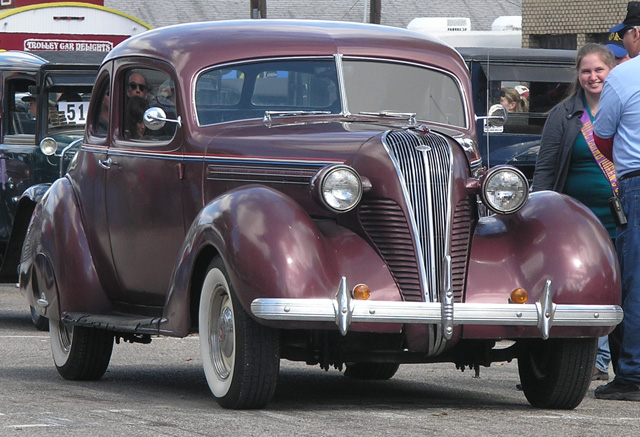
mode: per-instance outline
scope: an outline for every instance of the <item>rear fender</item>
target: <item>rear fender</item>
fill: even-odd
[[[84,228],[76,202],[72,186],[65,177],[54,182],[35,209],[28,228],[22,253],[19,275],[19,284],[22,293],[39,314],[49,318],[58,319],[64,311],[76,311],[93,312],[108,310],[110,306],[99,280],[89,249]]]
[[[222,257],[239,300],[249,315],[251,302],[258,297],[313,298],[332,298],[337,294],[342,276],[346,277],[349,289],[360,283],[366,283],[372,290],[372,300],[401,301],[397,287],[386,265],[372,247],[360,237],[332,221],[315,223],[298,204],[280,192],[263,186],[251,185],[229,192],[209,203],[195,219],[187,235],[173,279],[166,307],[164,330],[182,332],[189,327],[182,322],[172,321],[171,315],[189,313],[190,287],[198,267],[209,263],[202,261],[201,254],[206,253],[209,258],[215,253]],[[398,332],[399,325],[374,328]]]

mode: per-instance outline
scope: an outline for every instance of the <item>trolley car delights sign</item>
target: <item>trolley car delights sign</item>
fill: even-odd
[[[35,39],[26,39],[24,42],[24,51],[31,51],[43,50],[52,51],[86,51],[107,52],[114,48],[114,43],[111,41],[99,41],[81,40],[77,41],[54,39]]]
[[[79,2],[52,2],[32,0],[0,0],[0,17],[4,25],[0,29],[0,50],[103,52],[108,52],[116,45],[131,36],[151,29],[149,25],[124,13],[103,6],[104,2],[99,0]]]

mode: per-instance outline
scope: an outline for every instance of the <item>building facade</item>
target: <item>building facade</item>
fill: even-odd
[[[575,49],[589,42],[606,42],[609,35],[609,29],[613,26],[622,22],[626,14],[626,7],[629,0],[599,0],[595,1],[575,0],[522,0],[522,47],[541,48],[554,48]]]

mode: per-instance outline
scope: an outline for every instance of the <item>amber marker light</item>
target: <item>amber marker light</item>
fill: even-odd
[[[353,298],[357,300],[368,300],[370,297],[370,290],[368,286],[364,284],[357,284],[352,291]]]
[[[527,302],[528,300],[528,294],[526,290],[522,288],[517,288],[513,290],[512,291],[510,295],[510,302],[512,303],[519,304],[523,304]]]

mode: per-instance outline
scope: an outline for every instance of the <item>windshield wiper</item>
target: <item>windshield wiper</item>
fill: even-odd
[[[360,111],[359,115],[379,117],[389,118],[396,119],[406,119],[409,126],[414,126],[418,124],[415,117],[417,113],[410,113],[389,111],[371,112]]]
[[[324,115],[331,114],[331,111],[311,111],[300,110],[296,111],[265,111],[263,119],[264,124],[270,124],[272,121],[272,117],[290,117],[312,115]]]

